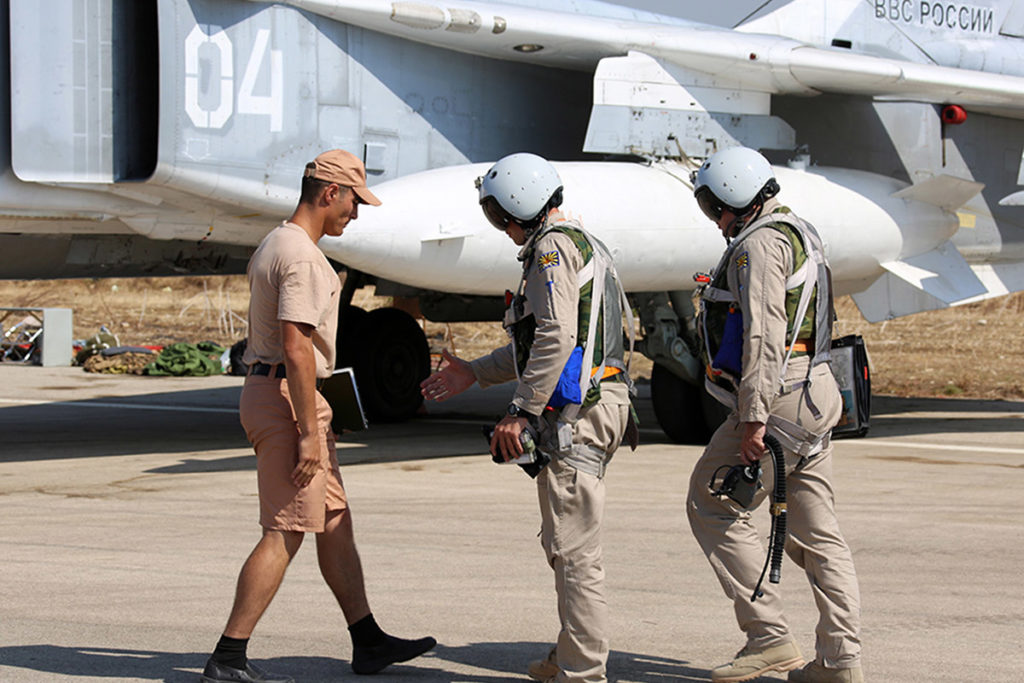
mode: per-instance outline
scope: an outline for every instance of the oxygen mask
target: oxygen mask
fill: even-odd
[[[759,462],[748,465],[720,466],[713,474],[709,486],[712,495],[719,497],[726,496],[745,509],[751,505],[756,495],[763,487],[761,481],[761,468]],[[716,482],[723,470],[727,470],[717,486]]]

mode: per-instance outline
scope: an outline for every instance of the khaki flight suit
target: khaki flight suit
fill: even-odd
[[[734,252],[727,266],[727,288],[737,297],[744,323],[741,378],[737,393],[738,407],[716,431],[691,475],[687,507],[691,529],[715,571],[727,596],[733,600],[736,619],[747,637],[747,646],[756,649],[774,646],[792,639],[783,611],[779,586],[763,580],[764,596],[751,603],[750,597],[764,565],[766,550],[751,520],[751,511],[760,505],[772,488],[773,470],[767,449],[763,460],[764,488],[746,511],[728,498],[711,496],[709,483],[717,467],[740,464],[739,451],[744,422],[768,422],[769,414],[794,422],[817,435],[826,434],[838,420],[842,400],[827,362],[816,365],[811,372],[808,384],[783,393],[779,379],[789,334],[785,307],[786,281],[793,271],[793,248],[787,236],[768,225],[750,233]],[[820,616],[816,631],[816,651],[819,662],[830,668],[851,668],[860,665],[860,597],[851,552],[841,534],[836,517],[832,484],[832,446],[827,437],[823,451],[806,458],[785,450],[788,534],[785,551],[807,575]],[[810,355],[791,356],[783,385],[790,387],[807,377]],[[764,211],[779,206],[772,200]]]
[[[524,264],[526,315],[533,313],[537,325],[534,340],[512,401],[530,414],[541,415],[538,447],[552,458],[536,479],[542,520],[541,542],[554,573],[561,626],[554,656],[561,670],[556,679],[561,682],[605,683],[608,651],[607,614],[600,533],[605,500],[604,469],[623,439],[629,413],[629,393],[625,382],[603,381],[600,401],[589,408],[582,408],[572,429],[573,446],[597,455],[591,467],[577,468],[564,461],[570,454],[559,451],[554,425],[558,411],[544,410],[577,340],[579,292],[577,273],[584,265],[583,257],[571,238],[560,232],[543,233],[543,228],[519,252]],[[479,384],[483,387],[516,379],[513,344],[508,345],[470,363]],[[544,227],[566,220],[560,212],[552,213]]]

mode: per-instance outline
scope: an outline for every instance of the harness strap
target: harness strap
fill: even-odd
[[[616,367],[610,363],[605,365],[603,372],[601,372],[600,377],[597,377],[600,368],[593,368],[591,375],[592,380],[601,381],[619,374],[623,372],[623,368]]]
[[[563,463],[599,478],[603,478],[610,457],[602,450],[595,447],[574,443],[569,451],[558,456]]]
[[[737,297],[729,290],[712,287],[709,285],[705,287],[702,296],[703,300],[716,303],[721,302],[727,302],[729,303],[737,301]]]
[[[599,250],[591,244],[593,251],[591,261],[581,270],[579,279],[581,288],[588,282],[592,283],[591,292],[591,301],[587,340],[584,350],[579,381],[580,396],[581,404],[570,404],[564,407],[561,414],[562,419],[570,423],[575,422],[582,404],[586,397],[593,375],[604,370],[604,362],[597,368],[592,369],[594,354],[594,341],[603,300],[605,268],[599,267],[604,264],[597,263],[601,257]],[[584,271],[587,271],[588,278],[584,279]]]
[[[587,283],[593,279],[595,267],[595,259],[592,258],[591,260],[581,268],[577,275],[578,288],[582,289]]]
[[[788,290],[794,289],[804,283],[807,277],[808,264],[810,263],[811,259],[806,259],[799,269],[798,269],[787,279],[785,287]]]

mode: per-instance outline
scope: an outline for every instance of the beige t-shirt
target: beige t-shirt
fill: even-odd
[[[339,277],[324,255],[300,226],[284,221],[265,237],[249,261],[247,272],[250,288],[248,344],[243,359],[248,365],[258,361],[267,364],[283,363],[284,359],[279,321],[286,321],[309,324],[314,328],[312,336],[317,368],[316,375],[320,378],[329,377],[334,369],[339,297],[341,289]]]

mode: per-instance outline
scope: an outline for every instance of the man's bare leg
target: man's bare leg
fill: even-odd
[[[264,672],[250,663],[246,653],[249,637],[279,588],[288,566],[302,543],[304,536],[302,532],[265,530],[262,537],[245,562],[238,577],[234,602],[226,627],[200,678],[203,683],[220,683],[226,681],[241,683],[260,681],[264,683],[292,683],[292,678]]]
[[[348,509],[333,511],[327,513],[324,532],[316,534],[317,555],[321,574],[333,593],[345,616],[347,625],[351,625],[367,616],[370,612],[365,590],[364,577],[360,559],[355,544],[351,515]]]
[[[287,568],[302,542],[304,536],[303,532],[265,530],[262,537],[244,564],[239,575],[233,607],[223,634],[232,638],[245,639],[250,637],[258,621],[269,605],[280,586]]]
[[[431,637],[409,640],[394,637],[381,630],[371,613],[366,594],[362,566],[355,544],[350,511],[346,510],[328,513],[324,532],[317,534],[317,547],[319,564],[322,575],[334,594],[345,616],[353,643],[352,670],[358,674],[373,674],[394,663],[406,661],[422,654],[434,647],[436,640]]]

